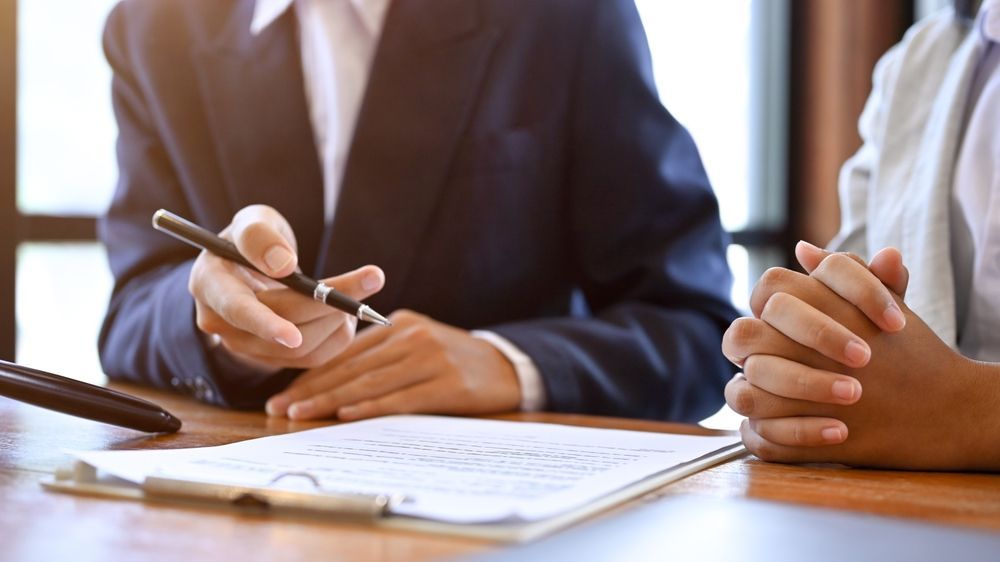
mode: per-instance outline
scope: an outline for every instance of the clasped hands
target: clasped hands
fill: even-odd
[[[212,346],[218,345],[236,361],[263,374],[290,368],[306,369],[288,388],[268,400],[267,413],[301,420],[331,417],[353,420],[395,413],[483,414],[514,410],[520,402],[520,387],[512,364],[494,346],[466,332],[405,309],[391,315],[392,328],[375,327],[356,334],[356,318],[288,289],[273,279],[291,274],[297,267],[296,241],[291,226],[275,209],[257,204],[240,210],[220,236],[233,241],[243,256],[268,277],[203,251],[193,264],[188,287],[195,300],[196,325]],[[322,281],[360,301],[376,293],[384,286],[385,276],[379,268],[371,265]]]
[[[899,252],[891,247],[876,254],[869,265],[851,254],[831,254],[806,243],[799,243],[795,254],[807,274],[776,268],[768,271],[755,287],[750,301],[754,318],[742,318],[733,323],[724,336],[723,353],[744,370],[728,383],[725,393],[730,408],[747,417],[740,429],[745,446],[760,459],[785,462],[828,462],[890,468],[957,470],[984,468],[987,460],[976,452],[983,447],[971,428],[977,427],[977,416],[992,416],[977,397],[983,366],[961,356],[942,341],[903,301],[909,277]]]

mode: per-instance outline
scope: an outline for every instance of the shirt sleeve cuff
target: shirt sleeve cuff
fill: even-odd
[[[506,357],[512,364],[519,382],[521,391],[521,397],[520,410],[527,412],[541,411],[545,406],[547,397],[541,375],[533,360],[526,354],[508,340],[491,331],[476,330],[471,332],[472,336],[483,340],[492,345]]]

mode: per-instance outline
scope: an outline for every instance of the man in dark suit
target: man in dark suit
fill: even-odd
[[[114,73],[113,97],[119,126],[120,186],[100,229],[117,282],[99,343],[108,376],[186,390],[206,401],[233,407],[260,407],[266,399],[272,415],[353,419],[398,412],[477,414],[523,408],[692,421],[721,406],[723,386],[732,372],[719,348],[723,330],[736,315],[728,299],[731,282],[716,202],[691,138],[660,104],[653,82],[645,36],[632,0],[386,0],[278,1],[128,0],[113,10],[104,42]],[[298,267],[317,278],[350,270],[329,283],[383,311],[397,310],[394,328],[371,328],[356,334],[347,316],[151,230],[150,216],[164,207],[230,237],[253,264],[277,278]],[[361,40],[325,49],[316,43],[360,34],[363,24],[377,38],[367,48]]]

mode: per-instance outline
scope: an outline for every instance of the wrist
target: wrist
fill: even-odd
[[[966,426],[958,428],[965,440],[966,460],[968,467],[973,470],[1000,471],[1000,364],[979,361],[963,358],[965,363],[963,371],[967,374],[964,378],[967,385],[965,398],[970,406]]]
[[[517,383],[519,396],[517,410],[531,412],[544,410],[546,399],[546,393],[539,369],[531,358],[510,341],[494,332],[485,330],[473,330],[470,335],[486,342],[496,349],[513,369]]]

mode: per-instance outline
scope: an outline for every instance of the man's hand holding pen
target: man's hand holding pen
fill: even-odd
[[[357,319],[343,312],[291,289],[274,280],[292,274],[297,268],[296,243],[293,231],[285,219],[274,208],[255,204],[240,210],[220,236],[233,242],[244,258],[270,278],[204,250],[196,260],[189,279],[189,289],[196,302],[196,321],[199,329],[221,345],[238,361],[264,371],[277,371],[283,368],[313,368],[324,364],[344,350],[354,337]],[[323,282],[359,301],[380,291],[385,281],[383,272],[375,266],[366,266]]]
[[[385,283],[384,273],[372,265],[318,283],[296,271],[296,241],[288,222],[273,208],[254,204],[241,210],[219,236],[164,210],[155,213],[153,226],[190,244],[206,249],[196,260],[189,277],[189,289],[196,302],[196,326],[240,362],[264,373],[290,368],[307,369],[292,385],[267,401],[268,414],[303,419],[334,417],[350,420],[400,413],[484,414],[516,410],[522,401],[520,380],[512,362],[492,344],[468,332],[410,311],[398,311],[390,321],[359,301],[379,291]],[[368,330],[355,338],[357,317],[392,328]]]

